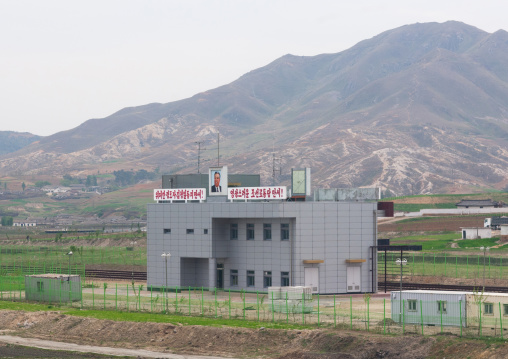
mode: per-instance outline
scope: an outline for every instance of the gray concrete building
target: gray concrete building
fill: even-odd
[[[198,287],[267,292],[269,286],[313,286],[313,292],[323,294],[377,291],[376,249],[377,227],[377,202],[295,201],[276,200],[264,202],[239,202],[229,201],[224,197],[211,197],[201,203],[163,203],[149,204],[147,225],[148,287]],[[170,253],[171,257],[162,257],[162,253]]]

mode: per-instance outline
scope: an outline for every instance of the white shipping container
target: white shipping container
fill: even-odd
[[[404,291],[391,291],[391,306],[392,320],[398,323],[415,324],[435,325],[438,326],[467,326],[467,309],[466,304],[468,292],[437,291],[415,290],[408,290]]]

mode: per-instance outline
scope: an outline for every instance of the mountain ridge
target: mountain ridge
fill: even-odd
[[[221,163],[230,165],[233,172],[261,173],[264,184],[273,182],[274,163],[285,170],[274,181],[288,185],[291,167],[312,167],[314,186],[323,187],[381,186],[395,194],[438,193],[463,189],[504,189],[508,183],[508,95],[508,35],[503,29],[491,34],[463,23],[451,22],[413,24],[386,31],[339,53],[310,56],[285,55],[260,68],[250,71],[231,83],[199,93],[187,99],[164,104],[156,103],[122,109],[103,119],[92,119],[73,129],[49,136],[16,152],[0,157],[0,173],[54,174],[103,168],[106,161],[117,160],[126,168],[160,168],[167,172],[196,172],[197,142],[203,142],[202,166],[216,164],[217,133],[221,136]]]

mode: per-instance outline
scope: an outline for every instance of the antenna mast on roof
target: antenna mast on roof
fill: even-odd
[[[196,141],[195,143],[199,144],[198,145],[198,167],[197,165],[198,172],[197,172],[199,175],[200,171],[200,146],[202,142],[203,144],[203,141]]]

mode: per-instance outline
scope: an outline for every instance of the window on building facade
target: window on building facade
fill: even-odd
[[[508,304],[503,304],[503,315],[508,316]]]
[[[238,224],[236,223],[231,223],[230,226],[230,240],[237,240],[238,238]]]
[[[250,223],[248,223],[247,226],[246,239],[249,240],[254,240],[255,233],[254,230],[254,224]]]
[[[171,233],[171,229],[169,228],[164,228],[163,233],[166,234],[170,234]]]
[[[186,232],[188,234],[194,234],[194,229],[187,229]]]
[[[208,229],[204,229],[203,232],[203,234],[208,234]]]
[[[238,286],[238,270],[234,269],[231,269],[230,272],[230,285],[233,286]]]
[[[487,315],[493,315],[493,303],[484,303],[484,314]]]
[[[417,300],[409,300],[407,301],[408,305],[408,311],[412,312],[416,312],[417,310]]]
[[[289,276],[289,272],[281,272],[281,286],[289,286],[290,284]]]
[[[437,301],[438,307],[437,305],[438,313],[441,313],[441,311],[444,315],[446,312],[447,306],[447,302],[445,301]]]
[[[264,223],[263,226],[263,239],[266,240],[270,240],[272,239],[272,235],[271,224],[269,223]]]
[[[281,223],[281,240],[289,240],[289,224],[287,223]]]
[[[272,272],[270,271],[264,271],[263,274],[263,287],[266,288],[271,287],[272,285]]]
[[[254,287],[255,285],[255,275],[253,270],[247,270],[247,287]]]

